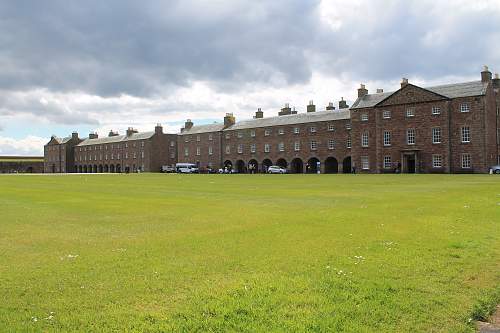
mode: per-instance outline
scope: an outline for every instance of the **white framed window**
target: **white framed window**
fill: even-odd
[[[230,133],[226,133],[225,135],[225,139],[230,139]]]
[[[243,144],[239,144],[237,150],[238,154],[242,154],[243,152]]]
[[[125,153],[125,158],[128,159],[128,152]],[[106,154],[105,159],[107,159],[107,155]],[[186,147],[186,149],[187,149],[187,148]]]
[[[349,130],[351,130],[352,126],[351,127],[351,123],[347,123],[346,125],[346,129]]]
[[[174,147],[175,146],[175,142],[174,141],[170,141],[170,147]]]
[[[411,128],[412,129],[407,129],[406,133],[407,145],[415,145],[416,141],[416,138],[415,129]]]
[[[278,144],[278,149],[280,152],[284,152],[285,150],[285,146],[283,142],[282,142]]]
[[[299,134],[300,132],[300,131],[299,127],[294,127],[294,131],[293,129],[294,134]]]
[[[144,151],[141,151],[141,158],[144,159]],[[119,158],[119,157],[118,156],[118,158]]]
[[[361,156],[361,166],[362,170],[369,170],[370,166],[369,168],[369,157],[367,156]]]
[[[208,140],[211,141],[213,140],[213,134],[209,134],[208,136]]]
[[[251,153],[255,153],[256,151],[256,144],[251,144],[250,149]]]
[[[441,128],[439,127],[434,127],[436,128],[432,128],[432,140],[433,144],[436,144],[441,143]]]
[[[137,145],[137,144],[135,141],[133,144],[134,149],[136,147]],[[112,147],[111,147],[112,149],[114,148]]]
[[[251,130],[250,132],[250,136],[253,137],[257,136],[256,135],[256,131],[255,130]]]
[[[328,148],[329,150],[333,150],[335,147],[335,141],[333,139],[329,139],[331,140],[328,140]]]
[[[383,142],[384,146],[390,146],[391,144],[391,132],[389,131],[384,131],[383,136]]]
[[[409,107],[411,108],[407,108],[406,111],[406,117],[408,118],[412,117],[415,117],[415,108],[413,107]]]
[[[441,108],[437,106],[433,106],[432,109],[432,115],[437,115],[441,114]]]
[[[170,153],[170,157],[171,159],[175,158],[175,153],[173,152]]]
[[[119,160],[121,156],[119,152],[117,155],[117,159]],[[102,160],[102,153],[100,156],[100,160]],[[144,155],[144,152],[143,153]]]
[[[368,121],[369,119],[368,113],[362,113],[361,116],[361,121]]]
[[[201,151],[200,147],[196,147],[196,155],[199,156],[200,156],[201,152]]]
[[[269,144],[265,144],[264,147],[264,151],[265,153],[269,153],[270,151],[270,145]]]
[[[279,128],[278,133],[279,135],[283,135],[284,133],[284,128]]]
[[[471,167],[471,155],[468,153],[463,153],[461,156],[461,164],[462,168],[466,169],[470,169]]]
[[[311,126],[310,129],[310,133],[316,133],[316,127],[315,126]]]
[[[135,151],[133,154],[133,158],[136,159],[137,157],[137,155]]]
[[[145,144],[144,141],[141,141],[141,147],[144,147]],[[119,148],[119,146],[116,147]]]
[[[383,119],[390,119],[391,117],[391,111],[389,110],[384,110],[383,113]]]
[[[346,141],[346,146],[347,148],[351,148],[352,144],[351,136],[349,135],[348,134]]]
[[[213,155],[213,148],[214,147],[210,146],[208,148],[208,153],[209,155]]]
[[[364,147],[368,147],[369,145],[369,134],[368,132],[364,132],[363,134],[362,132],[361,142],[361,146]]]
[[[329,123],[328,126],[328,131],[335,131],[335,125],[333,123]]]
[[[298,141],[297,140],[294,144],[294,151],[300,151],[300,142]]]
[[[187,134],[184,138],[184,142],[187,143],[189,142],[189,137]],[[127,143],[126,145],[126,149],[128,147]]]
[[[317,142],[316,140],[312,140],[310,143],[310,149],[314,151],[317,150]]]
[[[469,103],[462,103],[460,106],[460,112],[464,113],[469,112],[470,112],[470,107]]]
[[[225,150],[226,154],[230,154],[230,145],[226,145]]]
[[[392,167],[392,163],[391,156],[384,156],[384,168],[386,169],[390,169]]]
[[[470,141],[470,127],[468,126],[465,126],[461,127],[461,139],[462,143],[469,143]]]
[[[432,164],[433,168],[441,168],[443,166],[442,155],[438,154],[433,154],[432,157]]]
[[[265,129],[264,134],[264,136],[269,136],[271,132],[270,129]]]
[[[243,138],[243,132],[242,131],[238,131],[237,133],[237,137],[239,138]]]
[[[196,137],[196,141],[199,142],[201,141],[200,135],[197,135]]]

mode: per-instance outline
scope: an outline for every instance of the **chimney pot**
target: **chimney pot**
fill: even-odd
[[[350,107],[348,106],[346,101],[345,101],[342,96],[341,101],[339,101],[339,109],[345,109]]]
[[[367,90],[365,85],[363,84],[361,84],[359,89],[358,90],[358,98],[361,98],[367,95],[368,95],[368,90]]]
[[[401,84],[401,88],[402,88],[409,84],[409,82],[407,78],[402,78]]]
[[[306,109],[307,113],[314,112],[316,111],[316,107],[311,99],[308,104]]]
[[[224,118],[224,128],[227,128],[235,124],[235,118],[233,114],[234,113],[226,113],[226,116]]]
[[[284,115],[288,115],[292,114],[292,111],[289,105],[289,103],[285,103],[285,105],[278,114],[280,116]]]
[[[481,73],[481,81],[484,83],[490,82],[492,79],[492,73],[489,71],[488,66],[485,65],[483,68],[483,71]]]
[[[379,88],[377,89],[377,93],[382,93],[385,91],[383,89]]]
[[[255,119],[259,119],[263,118],[263,110],[262,112],[261,108],[258,108],[257,112],[256,112],[254,117]]]

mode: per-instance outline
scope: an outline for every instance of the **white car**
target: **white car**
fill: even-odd
[[[175,168],[177,173],[188,173],[186,174],[198,173],[199,171],[199,170],[196,164],[190,163],[177,163]]]
[[[500,174],[500,165],[495,165],[497,166],[493,166],[489,169],[491,169],[492,173],[496,174]]]
[[[279,166],[271,166],[267,169],[267,173],[274,174],[283,174],[287,173],[287,170]]]

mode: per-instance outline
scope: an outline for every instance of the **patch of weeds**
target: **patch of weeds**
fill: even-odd
[[[490,292],[485,294],[480,297],[478,301],[474,306],[472,312],[472,319],[479,321],[488,321],[490,315],[495,311],[496,307],[500,302],[500,286]]]

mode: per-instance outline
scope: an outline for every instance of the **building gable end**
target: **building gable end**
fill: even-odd
[[[383,107],[395,105],[410,104],[422,103],[429,102],[445,100],[450,99],[445,96],[443,96],[431,91],[411,84],[407,84],[407,85],[403,87],[375,105],[375,107]]]

